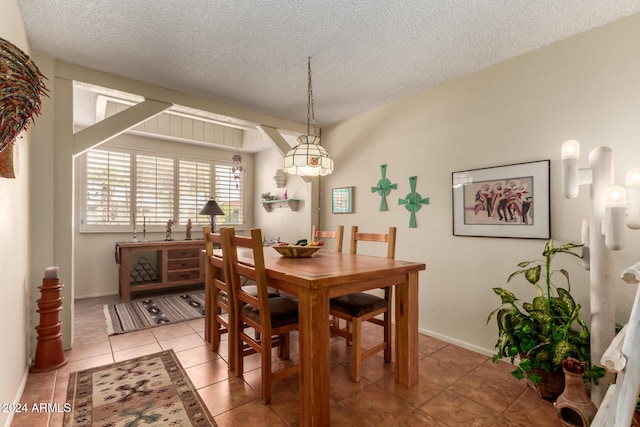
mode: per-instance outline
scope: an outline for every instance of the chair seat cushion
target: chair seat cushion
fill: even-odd
[[[216,298],[219,302],[223,304],[228,306],[228,296],[227,292],[220,290],[217,293]]]
[[[297,323],[298,321],[298,303],[294,299],[283,297],[269,298],[272,328],[276,328]],[[245,305],[242,310],[242,314],[255,321],[256,322],[260,322],[259,315],[259,309],[249,305]]]
[[[243,285],[242,288],[245,292],[249,294],[257,297],[258,295],[258,290],[257,285]],[[274,291],[270,289],[268,291],[268,298],[272,298],[278,297],[281,296]]]
[[[359,317],[367,313],[386,307],[387,303],[385,299],[377,296],[366,293],[355,293],[332,298],[330,300],[330,310],[334,310],[355,317]]]

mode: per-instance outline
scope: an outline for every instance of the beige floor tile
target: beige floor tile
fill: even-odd
[[[161,346],[157,343],[148,344],[131,348],[117,352],[113,352],[113,358],[117,362],[150,354],[162,351]]]
[[[110,336],[110,340],[112,351],[116,352],[143,345],[150,344],[157,342],[154,334],[148,329],[124,334]]]
[[[228,411],[219,415],[214,418],[219,427],[235,427],[239,426],[266,427],[285,427],[287,425],[272,409],[269,405],[264,405],[258,400],[254,400],[246,404]]]
[[[490,358],[422,334],[419,338],[419,383],[409,388],[395,382],[393,363],[385,363],[379,354],[363,362],[363,380],[359,383],[351,382],[351,346],[346,346],[343,338],[333,337],[330,344],[331,376],[331,427],[354,426],[420,426],[447,427],[472,426],[519,427],[560,427],[560,422],[552,404],[539,398],[534,391],[511,376],[512,366],[506,363],[493,364]],[[272,390],[272,404],[262,405],[260,397],[260,356],[254,355],[245,358],[245,374],[240,379],[227,369],[227,335],[223,334],[219,352],[213,352],[203,341],[204,323],[201,319],[125,334],[108,336],[101,306],[119,302],[119,297],[112,296],[75,301],[75,348],[65,353],[69,362],[56,371],[29,375],[21,401],[29,403],[64,403],[70,372],[108,364],[172,348],[219,426],[299,426],[299,376],[295,375],[274,382]],[[16,415],[11,426],[59,427],[62,423],[63,413],[26,413]],[[293,333],[291,343],[291,361],[283,361],[273,356],[274,369],[298,362],[298,336]],[[379,333],[379,327],[367,325],[367,340]]]
[[[198,389],[226,379],[234,375],[228,370],[228,366],[221,358],[217,358],[185,369],[194,386]]]
[[[199,394],[209,410],[214,417],[246,404],[253,401],[259,401],[259,396],[241,379],[235,377],[231,377],[221,381],[219,381],[205,387],[198,389]]]
[[[203,344],[186,350],[176,351],[176,355],[184,368],[188,368],[197,365],[216,359],[221,358],[217,353],[212,351],[207,345]]]
[[[205,345],[205,344],[201,336],[196,333],[195,334],[192,330],[192,334],[181,336],[167,340],[159,341],[160,346],[165,350],[172,349],[176,352],[201,346]]]

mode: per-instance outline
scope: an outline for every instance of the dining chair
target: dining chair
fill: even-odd
[[[384,287],[384,297],[362,292],[335,297],[330,299],[330,316],[347,321],[343,329],[338,322],[331,322],[330,326],[332,334],[344,337],[352,347],[352,380],[360,383],[362,361],[384,349],[384,362],[391,362],[391,320],[390,311],[392,291],[392,287]],[[358,226],[353,226],[351,230],[350,247],[350,254],[357,254],[358,242],[364,241],[382,243],[386,243],[387,248],[386,255],[389,259],[395,259],[396,233],[396,227],[389,227],[388,233],[363,233],[358,231]],[[370,322],[383,327],[383,341],[366,350],[362,350],[362,326],[365,321]],[[380,314],[383,318],[379,319]]]
[[[335,239],[335,252],[342,252],[343,240],[344,230],[344,226],[339,225],[336,230],[318,230],[315,224],[312,228],[312,240],[316,241],[321,238],[326,238]]]
[[[272,349],[277,347],[281,359],[289,359],[290,332],[298,330],[298,304],[294,299],[287,297],[269,297],[262,241],[261,229],[251,229],[251,237],[236,236],[233,226],[221,230],[223,241],[223,256],[227,259],[231,294],[233,300],[235,327],[235,371],[237,376],[242,376],[244,368],[244,357],[256,353],[261,354],[261,396],[264,404],[270,403],[272,383],[279,379],[299,372],[299,365],[291,366],[275,371],[272,361]],[[257,296],[247,293],[241,285],[243,277],[255,281],[257,288]],[[243,248],[253,254],[253,264],[239,261],[239,250]],[[256,334],[249,334],[251,328]]]
[[[230,297],[229,287],[226,281],[225,262],[220,254],[214,252],[214,248],[222,248],[222,235],[211,232],[211,226],[204,226],[203,230],[205,245],[206,264],[205,277],[205,341],[210,344],[212,350],[217,352],[221,342],[221,334],[228,333],[228,370],[235,370],[235,347],[234,334],[229,332],[234,324],[234,317],[233,301]]]

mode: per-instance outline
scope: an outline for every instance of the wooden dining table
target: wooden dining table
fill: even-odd
[[[426,264],[419,262],[411,262],[372,256],[350,254],[321,249],[309,258],[285,258],[271,248],[265,246],[264,251],[267,279],[273,288],[295,295],[298,301],[299,316],[300,402],[299,426],[330,426],[330,347],[329,299],[341,295],[391,286],[395,289],[395,377],[397,382],[408,387],[418,382],[418,296],[419,272],[426,269]],[[252,263],[251,252],[239,250],[239,261]]]

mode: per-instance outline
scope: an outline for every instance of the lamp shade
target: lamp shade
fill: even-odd
[[[301,135],[298,139],[299,144],[287,153],[283,161],[283,169],[288,173],[303,176],[325,176],[332,173],[333,169],[333,161],[326,150],[319,144],[321,138],[311,135]]]
[[[202,209],[199,213],[201,215],[207,215],[211,216],[216,215],[225,215],[224,211],[222,210],[214,199],[210,199]]]

